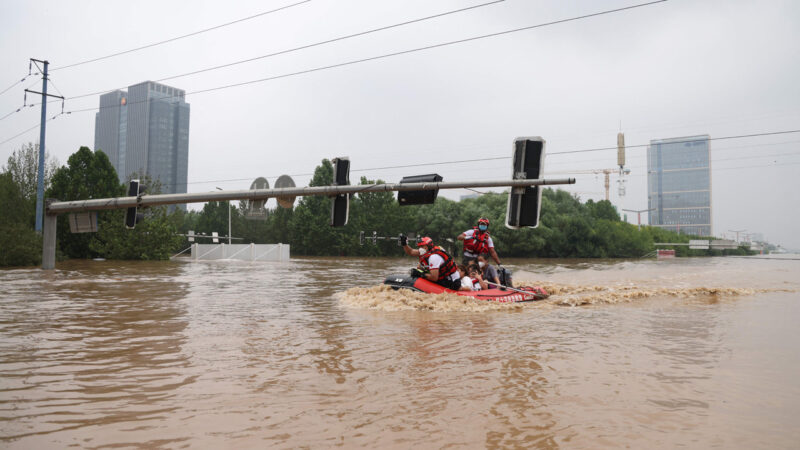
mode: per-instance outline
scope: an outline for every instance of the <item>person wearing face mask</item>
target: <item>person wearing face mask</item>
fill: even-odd
[[[499,265],[501,264],[488,231],[489,223],[488,218],[483,217],[478,220],[478,225],[472,229],[458,235],[457,239],[463,242],[463,263],[468,264],[476,260],[479,255],[484,254],[491,255],[495,262]]]
[[[486,254],[480,254],[477,259],[478,266],[482,276],[483,280],[489,283],[489,288],[493,288],[497,287],[501,285],[498,273],[495,267],[489,264]]]
[[[423,237],[417,244],[418,249],[413,249],[408,246],[406,236],[400,235],[400,243],[407,255],[419,257],[419,266],[415,270],[419,276],[452,290],[459,290],[461,285],[460,276],[453,258],[440,247],[434,245],[431,237]]]

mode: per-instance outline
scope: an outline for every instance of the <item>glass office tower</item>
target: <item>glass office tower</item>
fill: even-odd
[[[710,139],[708,135],[656,140],[651,141],[647,153],[648,181],[648,206],[650,210],[650,225],[686,234],[705,236],[712,236],[711,172],[710,171]]]
[[[103,150],[108,156],[117,171],[120,181],[125,182],[132,174],[147,175],[161,183],[162,193],[187,193],[188,148],[190,105],[185,102],[185,91],[157,83],[148,81],[129,87],[127,91],[114,91],[100,96],[100,109],[96,115],[95,140],[95,149]]]
[[[100,96],[100,108],[95,117],[95,150],[102,150],[108,157],[117,172],[121,182],[125,180],[125,153],[127,125],[126,91],[116,90]]]

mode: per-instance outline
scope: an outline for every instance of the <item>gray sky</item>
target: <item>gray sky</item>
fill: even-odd
[[[574,172],[579,182],[567,189],[585,198],[604,199],[603,176],[576,172],[616,167],[616,151],[555,155],[559,152],[616,146],[616,132],[625,131],[627,145],[646,144],[652,139],[708,134],[713,138],[800,129],[800,1],[672,0],[655,5],[506,35],[240,87],[186,96],[191,106],[189,169],[189,192],[248,188],[253,178],[310,173],[323,157],[350,156],[352,181],[363,175],[396,183],[404,175],[437,172],[448,181],[510,177],[510,160],[385,170],[361,169],[511,155],[511,143],[516,136],[541,136],[547,140],[546,171],[564,176]],[[482,1],[419,1],[313,0],[302,5],[181,40],[96,62],[51,72],[53,85],[66,97],[121,87],[265,54],[477,4]],[[0,7],[0,90],[28,74],[28,58],[47,59],[55,68],[168,39],[294,3],[300,0],[219,2],[209,1],[134,2],[5,0]],[[255,62],[163,82],[188,92],[279,75],[628,6],[642,1],[507,0],[494,5]],[[799,250],[800,133],[712,141],[713,232],[718,236],[742,229],[763,234],[769,241]],[[63,164],[81,146],[94,146],[94,111],[61,116],[47,124],[47,150]],[[638,146],[627,151],[627,196],[619,198],[613,175],[611,200],[618,208],[647,209],[645,149]],[[35,106],[0,121],[0,142],[38,123],[40,110]],[[0,117],[22,105],[24,87],[39,90],[42,82],[32,77],[0,96]],[[38,140],[38,129],[0,145],[0,164],[23,143]],[[98,107],[97,95],[66,101],[67,111]],[[469,191],[444,191],[440,194],[456,199]],[[61,104],[49,104],[49,118],[61,111]],[[307,184],[309,176],[294,176],[299,185]]]

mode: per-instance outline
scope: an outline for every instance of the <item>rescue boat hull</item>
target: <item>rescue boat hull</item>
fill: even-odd
[[[435,294],[449,293],[464,296],[472,297],[478,300],[491,301],[501,303],[508,303],[527,302],[545,299],[549,296],[546,290],[540,287],[523,287],[511,289],[491,289],[475,291],[457,291],[446,288],[423,278],[413,277],[403,274],[395,274],[386,277],[384,284],[391,286],[394,290],[403,289],[408,289],[420,292]]]

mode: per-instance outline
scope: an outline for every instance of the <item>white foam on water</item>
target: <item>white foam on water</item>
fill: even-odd
[[[483,300],[478,300],[471,297],[452,294],[431,294],[413,291],[409,289],[394,290],[385,284],[366,288],[351,288],[336,295],[343,306],[358,309],[367,309],[387,311],[422,311],[445,312],[505,311],[522,309],[523,304],[517,303],[500,303]]]

